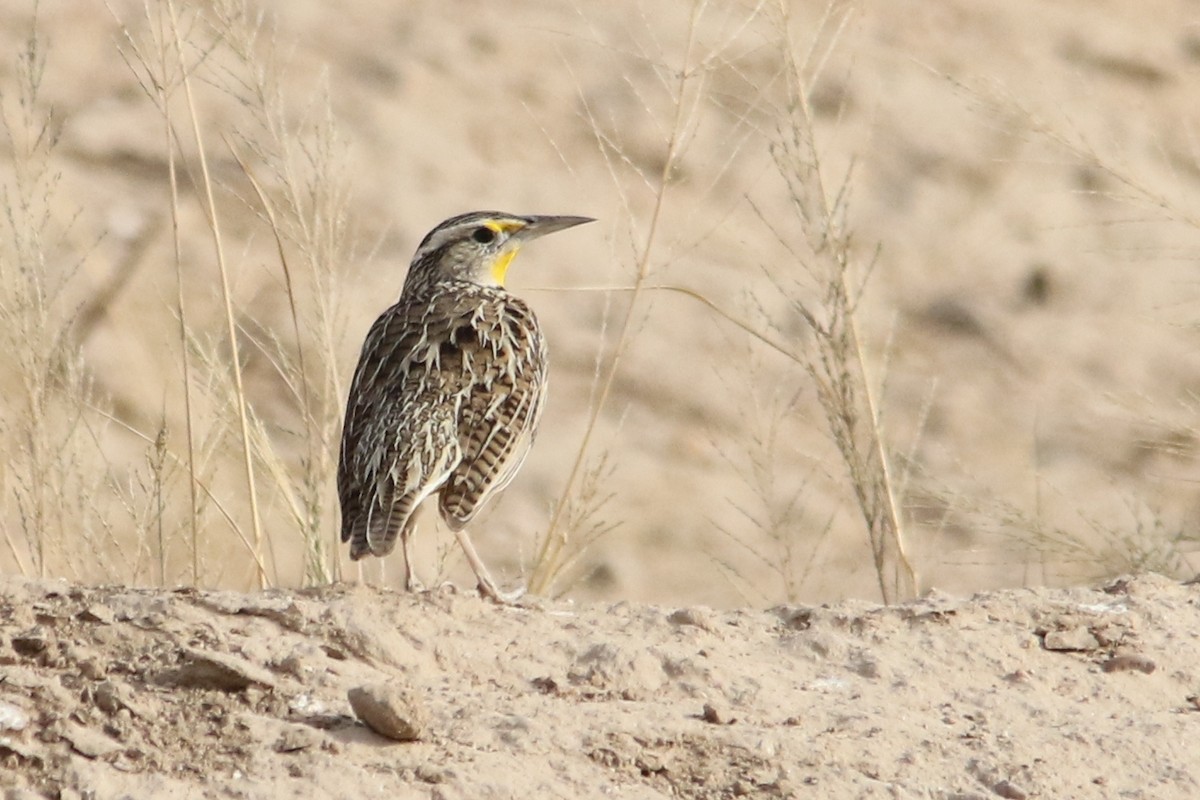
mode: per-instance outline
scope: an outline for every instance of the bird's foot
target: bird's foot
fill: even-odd
[[[468,562],[476,576],[478,589],[481,595],[501,605],[513,606],[527,593],[525,587],[510,593],[502,592],[497,587],[489,572],[475,550],[465,530],[458,530],[456,534]]]
[[[405,591],[413,594],[424,592],[426,589],[425,585],[416,577],[415,573],[409,572],[405,578]]]
[[[492,581],[480,579],[477,586],[479,593],[484,597],[500,605],[509,606],[517,605],[526,595],[527,587],[521,587],[510,592],[504,592],[498,589]]]

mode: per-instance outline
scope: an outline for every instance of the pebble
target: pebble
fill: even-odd
[[[95,705],[110,716],[117,714],[121,709],[127,709],[132,713],[133,709],[130,705],[126,690],[116,682],[106,680],[98,684],[94,689],[92,695]]]
[[[295,752],[319,746],[324,738],[318,731],[306,726],[298,725],[288,725],[282,729],[273,746],[274,751],[282,753]]]
[[[671,613],[667,618],[670,623],[680,627],[688,626],[695,627],[710,633],[714,631],[715,626],[712,613],[705,609],[693,608],[682,608]]]
[[[348,691],[348,700],[355,714],[366,726],[379,735],[398,741],[415,741],[423,736],[428,724],[428,712],[413,692],[397,682],[372,684],[355,687]]]
[[[103,734],[80,725],[70,724],[63,732],[63,737],[76,752],[88,758],[101,758],[121,749],[121,745]]]
[[[89,606],[78,614],[78,618],[82,621],[106,625],[113,624],[116,619],[116,614],[112,609],[102,604],[96,603]]]
[[[28,725],[30,720],[28,713],[22,709],[12,704],[6,702],[0,701],[0,731],[18,732],[25,729]]]
[[[1113,656],[1101,664],[1102,672],[1109,673],[1127,671],[1137,671],[1146,674],[1151,674],[1157,669],[1154,661],[1144,656],[1135,654],[1122,654]]]
[[[1100,646],[1099,642],[1087,627],[1081,626],[1070,629],[1050,631],[1046,632],[1043,639],[1043,645],[1046,650],[1057,651],[1086,651],[1096,649]]]
[[[991,787],[993,792],[1006,800],[1026,800],[1028,797],[1028,793],[1008,780],[1001,780]]]
[[[701,720],[709,724],[722,725],[733,725],[737,719],[733,717],[731,709],[722,702],[717,701],[704,704],[701,716]]]
[[[49,637],[42,627],[38,626],[12,637],[11,644],[14,651],[25,657],[35,657],[49,648]]]

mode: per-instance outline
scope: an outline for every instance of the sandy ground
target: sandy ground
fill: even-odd
[[[891,609],[859,602],[728,612],[624,603],[506,608],[447,590],[414,596],[345,584],[303,592],[140,591],[10,579],[0,582],[0,781],[10,800],[97,798],[731,798],[1137,798],[1167,800],[1200,796],[1200,756],[1194,731],[1200,716],[1200,589],[1148,574],[1093,589],[1001,591],[962,599],[939,594]],[[397,717],[416,728],[411,742],[386,739],[360,723],[346,698],[357,687],[379,687],[398,698]]]

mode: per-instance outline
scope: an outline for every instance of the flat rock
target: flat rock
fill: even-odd
[[[99,731],[79,725],[71,724],[63,732],[63,737],[70,745],[73,750],[88,758],[101,758],[122,749],[120,744]]]
[[[1087,627],[1080,626],[1070,629],[1049,631],[1044,634],[1043,643],[1046,650],[1057,651],[1087,651],[1096,649],[1100,647],[1100,643]]]
[[[202,651],[192,648],[184,648],[180,664],[176,667],[160,672],[156,680],[162,685],[185,688],[214,689],[224,691],[242,691],[254,685],[271,688],[276,684],[269,671],[250,662],[228,654]]]

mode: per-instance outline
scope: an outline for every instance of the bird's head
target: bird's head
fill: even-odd
[[[426,235],[415,253],[405,288],[406,292],[415,287],[447,280],[465,281],[486,287],[503,287],[509,266],[523,244],[546,234],[591,221],[591,218],[575,216],[520,216],[490,211],[478,211],[455,216],[441,223]]]

